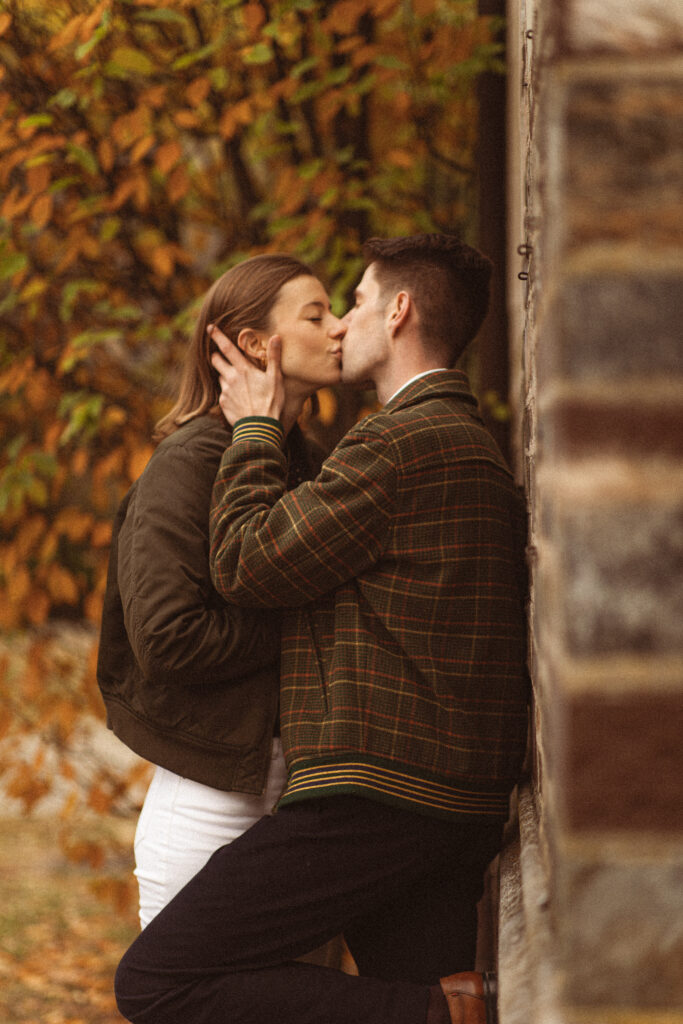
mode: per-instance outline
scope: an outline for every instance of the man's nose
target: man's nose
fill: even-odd
[[[348,326],[345,315],[344,319],[335,318],[334,322],[330,330],[331,337],[340,339],[344,337]]]

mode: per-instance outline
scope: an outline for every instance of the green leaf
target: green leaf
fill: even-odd
[[[217,41],[206,45],[191,53],[185,54],[175,60],[170,68],[175,71],[179,70],[183,70],[188,67],[203,60],[214,52],[218,45]]]
[[[353,89],[355,95],[360,97],[367,94],[373,90],[377,81],[377,75],[371,72],[363,76],[354,84]],[[406,88],[402,84],[402,89]]]
[[[59,418],[68,417],[68,421],[59,439],[59,443],[62,447],[80,435],[89,438],[95,435],[97,431],[104,403],[104,395],[91,395],[85,392],[65,394],[59,404],[58,413]]]
[[[75,144],[67,141],[66,148],[68,154],[66,162],[77,163],[85,170],[89,173],[94,175],[98,173],[99,168],[94,155],[83,147]]]
[[[87,279],[78,279],[69,282],[64,285],[62,292],[59,314],[61,321],[65,323],[70,321],[74,306],[81,295],[92,295],[102,290],[101,284],[95,280]]]
[[[325,76],[324,81],[325,86],[336,86],[345,83],[350,77],[352,73],[352,68],[348,65],[343,65],[343,66],[333,69]]]
[[[301,103],[313,98],[323,92],[326,87],[325,83],[315,80],[302,83],[297,89],[291,100],[296,103]]]
[[[261,65],[269,63],[273,58],[273,54],[270,45],[264,42],[261,42],[247,48],[243,52],[243,58],[246,64]]]
[[[55,180],[49,187],[48,191],[51,195],[63,191],[71,185],[80,183],[81,179],[76,176],[73,175],[69,176],[65,176]]]
[[[189,23],[187,17],[176,11],[166,8],[153,9],[137,11],[134,16],[136,20],[148,22],[174,23],[188,27]]]
[[[23,253],[10,253],[6,254],[0,254],[0,280],[5,280],[11,277],[28,266],[28,257]]]
[[[212,88],[217,92],[222,92],[230,81],[230,77],[226,68],[222,67],[216,67],[211,69],[208,76],[211,82]]]
[[[295,64],[291,71],[291,76],[295,78],[299,78],[315,67],[319,64],[319,57],[315,56],[311,56],[302,60]]]
[[[110,61],[105,65],[105,69],[111,76],[126,78],[137,75],[151,75],[156,69],[155,65],[145,52],[131,47],[120,46],[113,51]]]
[[[13,310],[18,304],[18,294],[14,291],[10,291],[5,298],[0,301],[0,316],[3,316]]]
[[[44,127],[52,125],[54,120],[52,115],[44,113],[37,113],[39,114],[30,115],[20,120],[19,125],[20,130],[33,127]]]
[[[25,433],[21,433],[11,440],[5,447],[5,452],[9,462],[14,462],[17,458],[21,449],[27,441],[27,436]]]
[[[100,240],[103,242],[108,242],[115,238],[119,232],[121,227],[121,219],[117,217],[108,217],[102,224],[100,231]]]
[[[409,71],[409,65],[394,54],[380,54],[375,58],[374,62],[376,65],[384,68],[405,71]]]
[[[71,107],[78,102],[78,95],[73,89],[66,87],[58,91],[48,102],[48,106],[56,105],[66,109]]]

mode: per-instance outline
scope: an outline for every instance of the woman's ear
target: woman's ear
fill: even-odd
[[[266,357],[266,338],[257,334],[257,332],[251,328],[243,328],[239,333],[237,339],[237,345],[244,354],[256,365],[260,367],[265,367]]]

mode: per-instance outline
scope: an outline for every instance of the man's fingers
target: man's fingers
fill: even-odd
[[[207,332],[218,348],[229,361],[231,365],[236,366],[241,365],[240,361],[247,362],[239,349],[219,328],[210,324],[207,328]]]
[[[273,373],[279,372],[281,361],[281,339],[279,335],[273,335],[268,340],[266,349],[267,365],[267,370]]]
[[[214,368],[218,373],[221,376],[225,375],[230,369],[230,364],[218,351],[211,354],[211,362]]]

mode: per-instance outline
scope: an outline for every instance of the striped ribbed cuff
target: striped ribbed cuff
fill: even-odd
[[[252,416],[243,418],[237,421],[233,427],[232,442],[243,441],[253,441],[266,442],[282,449],[285,437],[283,428],[279,420],[273,418]]]
[[[339,794],[353,794],[412,809],[418,812],[445,818],[464,815],[483,817],[504,818],[508,812],[508,791],[489,792],[466,789],[391,766],[382,764],[380,759],[359,755],[355,761],[337,760],[294,764],[290,769],[286,790],[278,804],[282,806],[304,799],[323,798]]]

